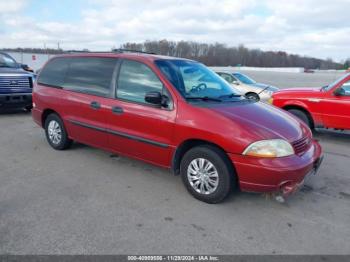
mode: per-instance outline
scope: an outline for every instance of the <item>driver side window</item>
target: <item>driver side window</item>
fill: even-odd
[[[345,91],[344,97],[345,96],[350,96],[350,81],[345,82],[342,86],[342,87]]]
[[[128,60],[124,60],[122,63],[117,84],[117,98],[133,102],[142,103],[146,103],[145,98],[146,93],[152,91],[157,91],[162,93],[163,89],[163,84],[151,69],[146,65],[136,61]]]

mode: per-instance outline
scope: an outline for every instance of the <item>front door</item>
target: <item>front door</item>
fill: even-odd
[[[323,102],[326,106],[323,107],[323,122],[326,127],[342,129],[350,129],[350,79],[332,90],[327,94]],[[342,95],[335,95],[333,92],[339,88],[343,88],[346,92]]]
[[[109,146],[115,150],[124,154],[163,166],[170,166],[171,153],[174,149],[172,145],[172,142],[176,113],[175,107],[170,94],[157,76],[149,66],[140,62],[131,60],[122,60],[116,85],[116,99],[109,103],[110,107],[108,120],[109,126]],[[150,104],[145,101],[146,92],[157,91],[169,97],[169,102],[166,108]]]

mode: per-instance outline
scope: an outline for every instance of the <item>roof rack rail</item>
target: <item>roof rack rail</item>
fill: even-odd
[[[74,53],[72,54],[77,53],[112,53],[112,51],[97,51],[81,50],[66,50],[68,51],[64,51],[64,53]]]
[[[114,49],[111,51],[118,53],[138,53],[147,54],[151,54],[156,55],[156,53],[152,52],[147,52],[139,50],[125,49]]]
[[[68,50],[63,52],[66,53],[70,54],[79,53],[136,53],[147,54],[151,54],[156,55],[156,53],[152,52],[147,52],[139,50],[123,49],[114,49],[111,51],[98,51],[80,50]]]

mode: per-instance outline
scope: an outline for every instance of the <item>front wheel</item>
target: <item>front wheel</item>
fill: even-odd
[[[70,147],[73,141],[69,138],[63,122],[61,118],[56,114],[51,114],[46,118],[45,123],[45,132],[48,143],[55,149],[58,150],[62,150],[66,149]]]
[[[182,159],[180,169],[183,182],[189,192],[196,198],[204,202],[211,203],[218,203],[224,200],[235,186],[235,175],[232,166],[224,152],[212,146],[199,146],[189,150]]]
[[[260,101],[260,98],[258,94],[254,93],[249,93],[245,95],[246,98],[252,100],[256,101]]]
[[[311,129],[313,128],[312,122],[306,113],[300,110],[296,109],[289,109],[288,112],[289,112],[300,119],[301,120]]]

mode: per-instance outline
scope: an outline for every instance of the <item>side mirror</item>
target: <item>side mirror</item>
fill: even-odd
[[[151,91],[151,92],[146,93],[145,97],[145,101],[148,103],[157,105],[161,105],[162,100],[162,96],[160,92],[155,91]]]
[[[234,85],[239,85],[239,82],[235,80],[232,82]]]
[[[345,96],[346,94],[346,92],[344,88],[342,87],[339,88],[334,91],[334,95],[337,96]]]
[[[161,94],[160,92],[156,91],[152,91],[147,93],[146,93],[145,97],[145,101],[148,103],[161,106],[167,108],[169,105],[169,98],[166,96]]]
[[[20,67],[24,70],[30,72],[34,72],[34,70],[27,65],[25,64],[20,64]]]

